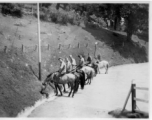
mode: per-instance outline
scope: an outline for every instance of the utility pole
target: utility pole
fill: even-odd
[[[40,19],[39,14],[40,16],[39,11],[39,3],[37,3],[37,12],[38,26],[38,37],[39,45],[38,43],[39,47],[38,52],[39,60],[39,64],[38,62],[39,66],[39,79],[41,82],[41,45],[40,32]]]

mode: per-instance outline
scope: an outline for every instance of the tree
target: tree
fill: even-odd
[[[149,31],[148,30],[148,6],[149,8],[148,4],[124,4],[120,11],[121,13],[121,15],[124,19],[125,17],[127,28],[127,40],[128,42],[131,41],[132,34],[136,32],[138,29],[143,30]]]

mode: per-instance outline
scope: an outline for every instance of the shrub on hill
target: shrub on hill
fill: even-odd
[[[22,12],[23,4],[7,3],[2,3],[1,6],[1,13],[4,15],[9,15],[21,18],[23,15],[23,10]]]
[[[80,23],[80,19],[78,19],[75,12],[73,11],[65,11],[61,9],[59,10],[55,9],[57,8],[47,7],[41,7],[40,12],[40,19],[43,21],[52,22],[60,24],[65,25],[69,23],[73,25],[78,25]],[[37,13],[35,13],[34,16],[37,17]]]

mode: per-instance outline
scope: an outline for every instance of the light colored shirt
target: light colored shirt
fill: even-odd
[[[80,66],[84,66],[85,62],[84,58],[82,57],[81,56],[79,64]]]
[[[68,60],[66,64],[66,72],[70,72],[72,69],[72,65],[70,61]]]
[[[76,61],[73,57],[71,60],[71,64],[74,66],[76,66]]]
[[[59,72],[61,74],[65,74],[66,72],[66,64],[63,60],[60,65]]]

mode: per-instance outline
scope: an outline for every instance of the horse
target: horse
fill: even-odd
[[[76,72],[72,73],[77,76],[78,80],[77,89],[76,90],[78,90],[79,86],[80,85],[81,85],[81,89],[84,89],[85,81],[85,75],[84,71],[80,70],[76,70]],[[76,92],[78,91],[74,91]]]
[[[98,64],[98,73],[101,74],[100,69],[105,68],[105,74],[107,74],[108,73],[109,63],[108,61],[103,60],[95,62]]]
[[[47,77],[46,79],[52,76],[54,76],[55,73],[59,73],[57,71],[56,72],[50,73]],[[66,93],[67,92],[65,86],[65,84],[63,84],[63,88],[65,89],[62,91]],[[43,82],[43,85],[45,85],[45,82]],[[45,79],[45,81],[46,81],[46,80]]]
[[[53,73],[55,74],[52,74],[45,79],[43,84],[45,84],[50,83],[48,82],[54,83],[56,91],[56,95],[57,97],[58,93],[57,89],[59,89],[61,97],[62,95],[62,93],[60,89],[59,84],[64,84],[62,85],[67,84],[69,83],[71,88],[71,90],[68,96],[70,97],[71,93],[72,93],[72,97],[74,97],[74,93],[78,91],[78,86],[77,88],[78,84],[77,86],[78,82],[78,77],[75,75],[71,73],[66,74],[61,77],[57,77],[60,75],[57,73]],[[81,82],[82,89],[84,86]],[[73,93],[71,92],[73,91]]]
[[[95,75],[95,70],[91,67],[87,66],[83,66],[80,70],[84,71],[84,72],[86,76],[86,80],[85,78],[86,82],[88,80],[87,84],[91,84],[91,81]]]

